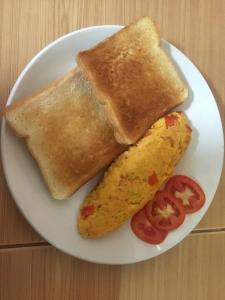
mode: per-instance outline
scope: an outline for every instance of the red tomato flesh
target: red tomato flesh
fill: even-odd
[[[158,244],[162,242],[166,237],[168,233],[168,231],[164,230],[160,230],[154,227],[148,219],[146,215],[145,209],[142,209],[132,217],[131,222],[131,226],[132,230],[135,234],[137,237],[146,242],[152,244]]]
[[[165,118],[165,123],[167,128],[175,125],[178,123],[178,117],[175,115],[166,115]]]
[[[95,209],[94,205],[87,205],[83,207],[82,206],[81,213],[81,214],[83,218],[87,218],[89,216],[94,213]]]
[[[184,209],[182,205],[179,200],[177,200],[174,196],[169,193],[164,191],[159,191],[161,192],[157,192],[153,200],[148,203],[145,208],[147,217],[153,225],[157,228],[161,230],[166,230],[168,231],[176,228],[180,226],[183,222],[185,218],[185,214]]]
[[[169,180],[166,185],[165,189],[180,201],[182,204],[186,213],[192,213],[197,211],[204,205],[205,201],[205,196],[204,192],[200,186],[193,180],[190,178],[186,176],[180,175],[176,175],[169,179]]]
[[[148,184],[153,186],[154,185],[158,183],[158,179],[156,174],[154,171],[148,178]]]

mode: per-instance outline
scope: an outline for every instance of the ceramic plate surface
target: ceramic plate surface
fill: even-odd
[[[222,125],[216,102],[211,91],[206,82],[198,70],[186,56],[168,42],[162,40],[161,45],[171,57],[189,87],[189,99],[177,110],[183,110],[192,124],[193,132],[191,144],[176,169],[176,174],[183,174],[193,177],[200,183],[206,194],[206,203],[200,211],[187,217],[183,225],[168,235],[164,242],[156,246],[147,244],[138,239],[131,231],[129,222],[125,223],[121,228],[103,238],[92,240],[83,239],[78,233],[76,226],[76,219],[79,207],[84,197],[99,179],[100,173],[85,185],[69,199],[64,201],[53,200],[46,188],[36,164],[21,141],[13,135],[3,119],[1,136],[2,158],[4,170],[8,185],[19,208],[28,221],[40,235],[54,246],[71,255],[89,261],[108,264],[120,264],[133,263],[154,257],[164,252],[179,243],[198,223],[202,219],[214,197],[219,181],[223,164],[223,157],[224,149]],[[64,74],[74,67],[76,54],[80,51],[87,49],[119,30],[121,26],[108,25],[86,28],[73,32],[58,39],[38,53],[26,67],[17,80],[11,92],[7,105],[15,100],[37,90],[48,83]]]

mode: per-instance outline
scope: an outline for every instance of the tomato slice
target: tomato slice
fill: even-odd
[[[205,201],[205,196],[204,192],[200,186],[193,180],[190,178],[186,176],[180,175],[176,175],[169,179],[169,180],[166,185],[165,189],[179,200],[182,204],[186,213],[192,213],[197,211],[204,205]]]
[[[146,215],[145,209],[142,209],[132,217],[131,222],[131,226],[132,230],[135,234],[137,237],[146,242],[152,244],[158,244],[162,242],[166,237],[168,233],[168,231],[162,230],[160,230],[154,227],[148,219]]]
[[[147,204],[145,208],[147,217],[153,225],[157,228],[161,230],[166,230],[168,231],[176,228],[180,226],[183,222],[185,218],[185,214],[184,209],[182,205],[179,200],[174,197],[173,195],[168,192],[164,191],[161,191],[156,193],[155,198]]]

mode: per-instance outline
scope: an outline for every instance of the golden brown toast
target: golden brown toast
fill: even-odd
[[[136,22],[129,25],[124,28],[117,33],[103,41],[93,48],[79,53],[76,60],[89,80],[94,90],[99,101],[104,104],[108,118],[114,129],[114,133],[118,142],[126,144],[130,144],[134,142],[142,136],[146,129],[150,127],[158,118],[176,106],[184,101],[188,93],[187,89],[175,69],[170,59],[159,45],[160,40],[155,26],[149,17],[143,17]]]
[[[88,181],[92,177],[102,168],[108,164],[120,153],[124,150],[124,146],[117,143],[114,137],[113,132],[107,122],[99,104],[94,97],[92,90],[89,84],[85,79],[79,69],[75,69],[40,92],[15,103],[6,108],[4,113],[7,121],[17,135],[25,139],[28,148],[38,164],[50,191],[53,197],[57,199],[63,199],[68,197],[76,191],[80,186]]]

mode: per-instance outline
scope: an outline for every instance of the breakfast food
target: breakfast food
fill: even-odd
[[[100,106],[96,100],[89,84],[83,76],[81,71],[78,68],[73,70],[62,78],[36,94],[14,103],[5,109],[4,114],[7,121],[17,135],[25,139],[26,145],[37,162],[52,195],[56,199],[65,199],[75,192],[81,185],[85,183],[92,177],[102,168],[108,164],[126,148],[117,143],[113,135],[113,131],[110,127]]]
[[[131,220],[131,226],[132,230],[137,237],[142,240],[150,244],[159,244],[164,241],[168,234],[168,231],[155,228],[148,218],[147,217],[146,213],[144,208],[143,208],[134,215]]]
[[[167,231],[176,229],[177,228],[184,222],[185,217],[185,213],[184,208],[181,202],[177,199],[170,193],[166,191],[158,191],[155,196],[153,201],[151,201],[147,204],[145,208],[146,214],[151,223],[158,229],[163,230],[167,230]]]
[[[163,190],[157,192],[152,200],[151,200],[139,211],[131,218],[131,229],[138,238],[150,244],[158,244],[164,241],[167,236],[168,232],[177,228],[185,221],[185,214],[193,213],[201,209],[205,202],[205,196],[204,192],[197,182],[191,178],[183,175],[176,175],[168,179]],[[186,128],[191,132],[190,126]]]
[[[164,51],[159,46],[159,38],[155,27],[150,19],[145,17],[126,27],[116,34],[89,50],[81,52],[77,59],[80,67],[73,70],[57,81],[35,94],[20,100],[5,108],[4,114],[7,122],[17,135],[25,139],[26,145],[39,166],[50,192],[55,199],[63,199],[67,198],[122,152],[127,148],[126,144],[132,143],[140,137],[151,123],[170,109],[183,101],[187,94],[187,90]]]
[[[183,102],[187,96],[188,92],[187,88],[176,71],[170,59],[160,46],[160,41],[158,33],[154,24],[149,17],[143,17],[126,27],[89,50],[80,52],[77,57],[77,61],[83,71],[90,82],[97,97],[98,101],[104,104],[108,120],[111,124],[114,130],[115,137],[119,143],[130,144],[136,142],[155,121],[174,107]]]
[[[205,202],[205,195],[203,190],[198,183],[189,177],[182,175],[176,175],[169,179],[167,183],[166,184],[166,190],[171,194],[179,201],[180,201],[183,206],[186,213],[192,213],[197,211],[201,208],[202,208]]]
[[[82,236],[91,238],[101,236],[116,229],[124,222],[141,209],[148,201],[152,199],[159,188],[171,175],[176,164],[184,152],[190,140],[191,132],[186,119],[183,113],[174,112],[160,119],[148,130],[143,138],[135,145],[130,147],[130,149],[119,156],[116,161],[112,164],[101,182],[86,198],[80,209],[80,213],[78,219],[78,225],[79,231]]]

